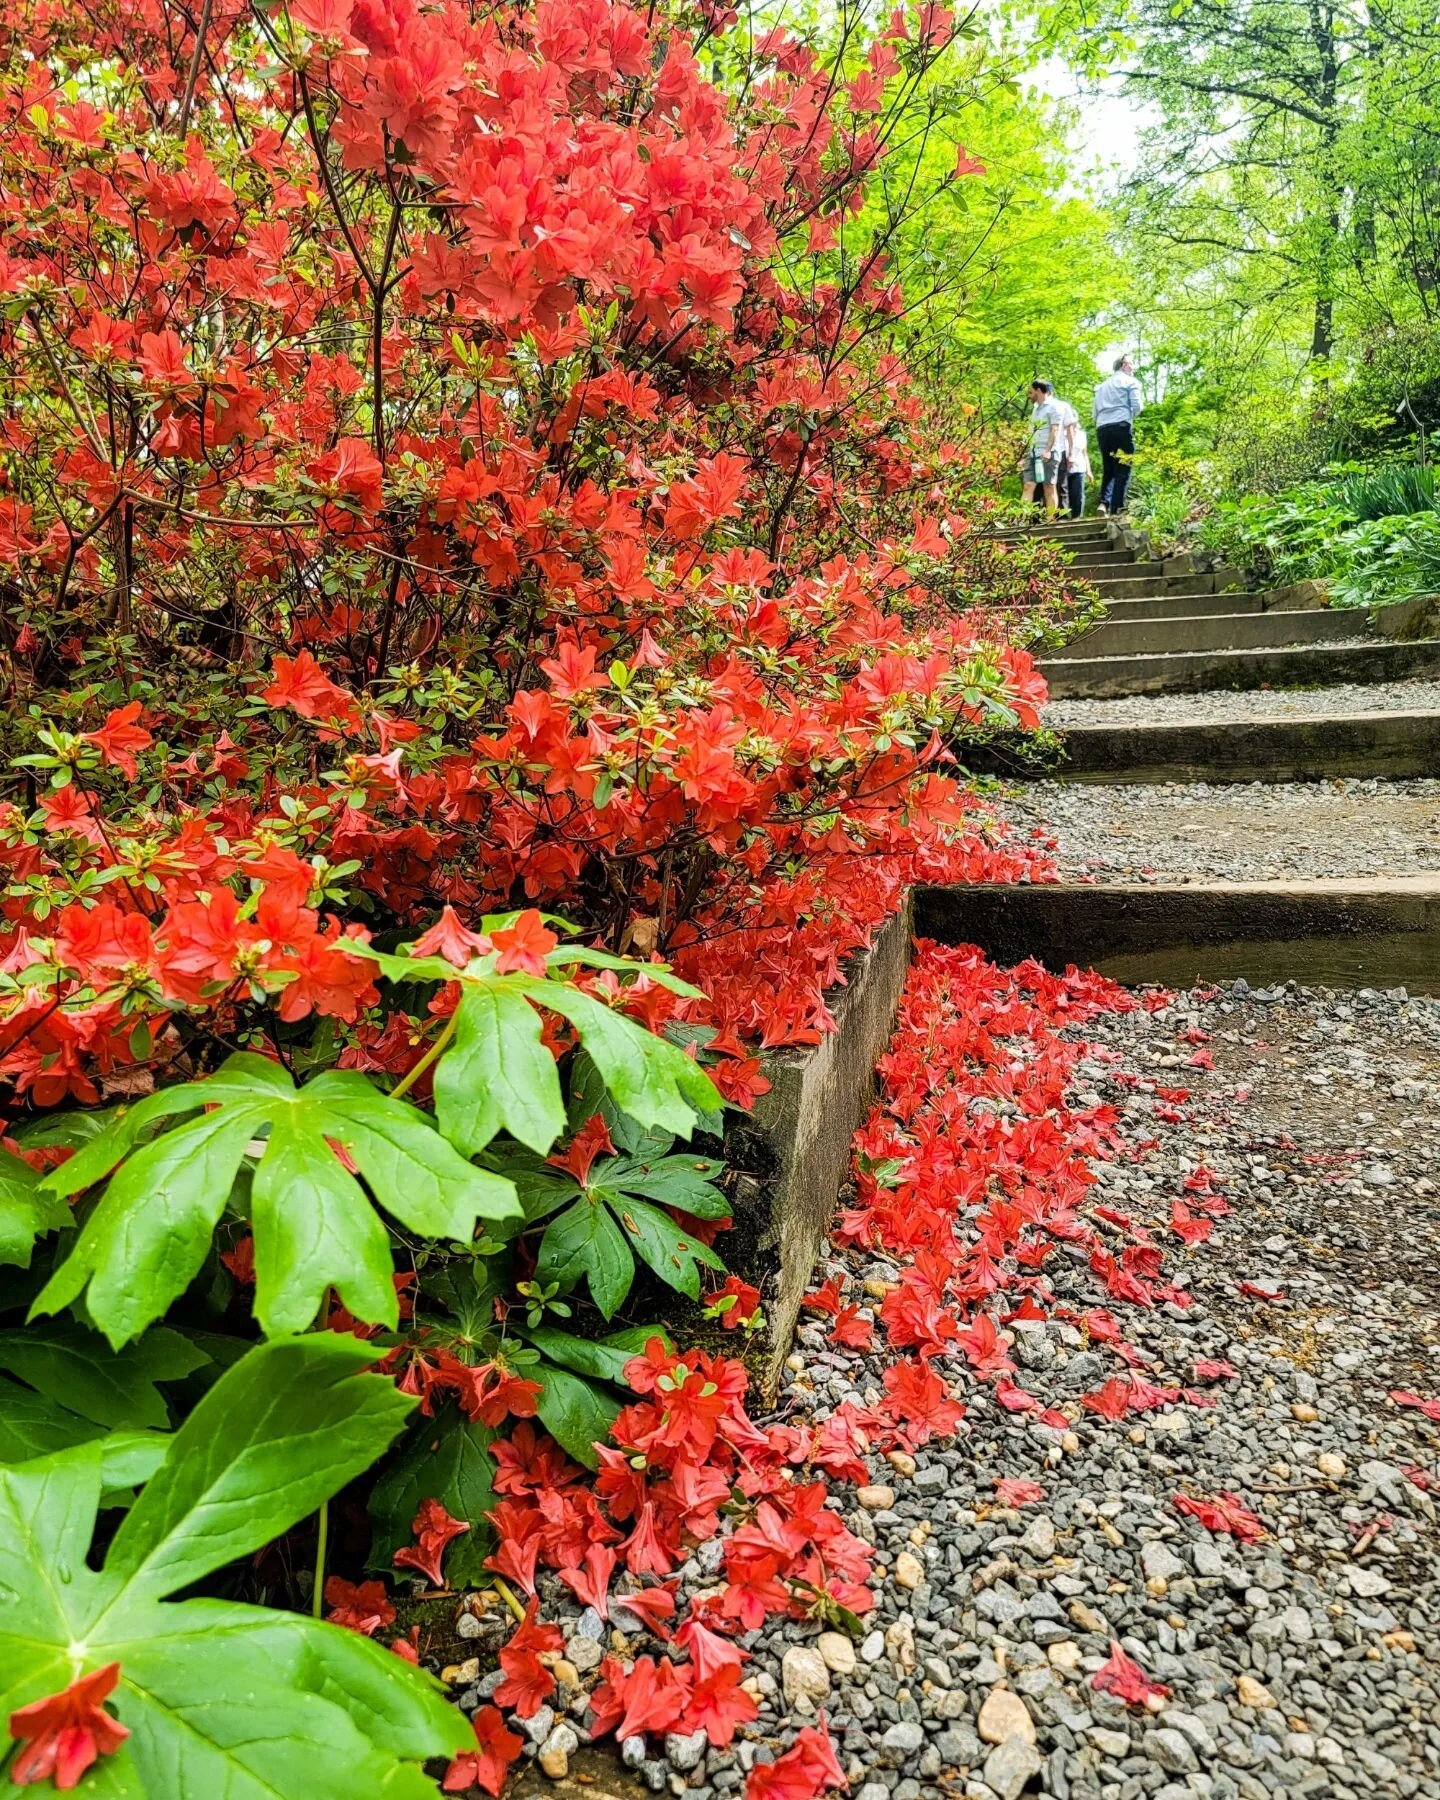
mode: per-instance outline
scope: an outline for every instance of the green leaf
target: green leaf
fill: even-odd
[[[549,952],[546,957],[547,968],[555,968],[578,964],[643,975],[657,985],[684,998],[705,999],[704,992],[675,975],[667,964],[640,962],[585,946],[565,945]]]
[[[170,1423],[169,1410],[156,1382],[179,1380],[206,1364],[210,1358],[180,1333],[159,1326],[120,1352],[112,1351],[99,1335],[70,1322],[0,1333],[0,1366],[26,1383],[48,1399],[96,1425],[114,1429],[166,1429]]]
[[[412,1522],[425,1498],[436,1498],[453,1517],[469,1521],[470,1531],[452,1541],[447,1548],[444,1567],[448,1578],[458,1585],[486,1580],[483,1564],[494,1538],[483,1517],[494,1504],[494,1465],[488,1449],[498,1434],[481,1422],[467,1420],[452,1399],[432,1418],[416,1417],[372,1490],[369,1507],[373,1529],[370,1567],[393,1572],[393,1552],[412,1541]]]
[[[581,1033],[586,1048],[617,1105],[643,1125],[662,1128],[688,1139],[697,1116],[723,1108],[723,1098],[700,1066],[675,1045],[582,991],[564,984],[539,982],[525,977],[512,977],[539,1003],[569,1019]]]
[[[375,1347],[347,1335],[319,1333],[258,1346],[214,1385],[176,1433],[168,1460],[117,1532],[105,1567],[147,1590],[164,1596],[279,1536],[374,1461],[399,1430],[413,1403],[385,1377],[359,1373],[375,1362]]]
[[[714,1252],[684,1231],[667,1215],[644,1200],[631,1196],[622,1196],[612,1202],[618,1221],[625,1231],[632,1248],[660,1279],[691,1298],[698,1300],[700,1291],[699,1264],[720,1271],[724,1265]]]
[[[598,1185],[645,1197],[660,1204],[675,1207],[706,1220],[730,1217],[730,1203],[715,1181],[725,1166],[720,1161],[681,1153],[649,1162],[636,1158],[617,1158],[602,1165],[594,1172]]]
[[[308,1132],[291,1119],[278,1117],[272,1126],[265,1155],[252,1184],[252,1219],[255,1247],[256,1313],[266,1333],[301,1332],[316,1318],[328,1286],[333,1285],[353,1316],[394,1328],[399,1320],[390,1241],[383,1223],[324,1138]],[[294,1205],[298,1195],[307,1197],[304,1207]]]
[[[28,1269],[37,1235],[64,1228],[71,1223],[70,1209],[63,1200],[39,1186],[40,1176],[23,1159],[0,1147],[0,1263]]]
[[[622,1383],[625,1365],[639,1352],[609,1342],[584,1339],[554,1327],[540,1326],[525,1331],[524,1336],[552,1362],[572,1371],[596,1379]]]
[[[566,1287],[585,1275],[593,1301],[607,1320],[613,1316],[628,1293],[634,1277],[634,1261],[624,1235],[597,1193],[581,1193],[572,1205],[554,1218],[544,1233],[537,1256],[536,1275],[541,1284],[556,1282]]]
[[[465,1161],[417,1109],[382,1094],[359,1072],[329,1072],[298,1088],[284,1069],[266,1059],[244,1052],[231,1056],[211,1078],[156,1094],[118,1118],[108,1131],[46,1179],[56,1193],[75,1194],[124,1158],[64,1262],[35,1300],[31,1315],[58,1312],[85,1293],[90,1316],[117,1349],[151,1325],[197,1276],[247,1155],[259,1155],[252,1190],[257,1280],[254,1312],[267,1334],[302,1329],[311,1322],[332,1285],[355,1317],[393,1328],[397,1316],[386,1231],[360,1184],[336,1155],[341,1150],[364,1177],[374,1198],[402,1225],[419,1235],[468,1241],[478,1220],[521,1216],[512,1184]],[[164,1113],[193,1112],[202,1104],[214,1106],[130,1153],[141,1129]]]
[[[93,1440],[103,1433],[104,1427],[86,1420],[33,1390],[7,1380],[0,1380],[0,1465],[20,1464]]]
[[[0,1715],[62,1690],[75,1677],[118,1661],[121,1675],[110,1705],[131,1734],[117,1754],[101,1756],[77,1790],[104,1800],[166,1800],[215,1795],[230,1800],[433,1800],[434,1786],[423,1765],[473,1743],[468,1724],[426,1675],[352,1633],[280,1612],[202,1598],[173,1603],[165,1595],[283,1530],[360,1470],[389,1439],[408,1403],[387,1380],[360,1372],[374,1349],[352,1339],[318,1335],[256,1349],[224,1374],[184,1427],[119,1530],[101,1571],[90,1564],[97,1509],[107,1486],[122,1476],[141,1480],[157,1455],[134,1441],[115,1457],[90,1443],[0,1475]]]
[[[547,1430],[575,1460],[592,1469],[598,1465],[596,1446],[607,1442],[620,1408],[619,1402],[582,1376],[552,1364],[540,1363],[533,1372],[542,1389],[537,1405],[538,1417]]]
[[[502,1128],[538,1154],[548,1153],[565,1125],[565,1112],[554,1058],[542,1042],[542,1020],[520,992],[501,981],[463,984],[454,1042],[436,1066],[434,1084],[437,1118],[443,1134],[466,1156],[483,1149]]]

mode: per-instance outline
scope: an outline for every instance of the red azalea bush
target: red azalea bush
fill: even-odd
[[[46,747],[58,787],[8,817],[12,925],[49,937],[55,908],[109,900],[135,933],[177,905],[231,907],[213,884],[238,868],[256,882],[272,841],[317,870],[308,890],[289,862],[290,902],[324,901],[331,869],[354,864],[331,894],[351,930],[524,902],[563,908],[610,943],[674,953],[709,989],[721,1038],[811,1039],[826,1023],[818,993],[912,877],[1022,874],[972,823],[949,759],[967,731],[1034,717],[1039,679],[986,616],[965,501],[966,449],[935,440],[882,331],[903,300],[883,245],[843,246],[891,124],[951,36],[944,8],[897,14],[839,87],[826,60],[779,31],[763,41],[743,105],[701,77],[697,53],[727,22],[719,13],[662,24],[624,5],[499,7],[489,12],[315,3],[287,10],[208,7],[203,53],[175,7],[14,7],[0,27],[7,230],[0,275],[13,398],[4,428],[0,558],[12,691],[65,728]],[[72,1046],[68,993],[33,1051],[126,1060],[122,1041],[91,1017]],[[184,956],[173,918],[127,969]],[[340,969],[303,920],[304,943],[264,952]],[[60,963],[59,978],[91,1013],[94,968]],[[366,1030],[377,1064],[398,1073],[410,1048]],[[360,976],[326,1011],[353,1021]],[[204,980],[232,984],[240,965],[221,955]],[[162,977],[160,1006],[193,1002]]]

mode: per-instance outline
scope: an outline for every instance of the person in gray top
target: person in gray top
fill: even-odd
[[[1126,354],[1116,359],[1112,373],[1096,387],[1094,395],[1094,423],[1102,460],[1102,482],[1098,510],[1103,514],[1118,514],[1124,510],[1135,448],[1133,425],[1144,404],[1140,386],[1134,375],[1132,359]]]
[[[1029,397],[1032,407],[1029,441],[1020,465],[1023,484],[1023,499],[1027,507],[1034,504],[1038,489],[1043,489],[1047,515],[1054,517],[1058,505],[1057,482],[1063,446],[1064,420],[1061,404],[1056,398],[1050,382],[1037,379],[1030,384]]]

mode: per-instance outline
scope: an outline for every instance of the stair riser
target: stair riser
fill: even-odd
[[[1381,642],[1352,645],[1313,645],[1294,648],[1128,657],[1046,658],[1040,665],[1053,698],[1097,698],[1136,694],[1180,693],[1330,685],[1340,683],[1373,684],[1408,678],[1440,676],[1440,638],[1411,642]]]
[[[1308,599],[1283,589],[1273,594],[1155,594],[1149,599],[1106,599],[1105,604],[1105,624],[1120,625],[1141,619],[1203,619],[1227,612],[1314,612],[1319,606],[1319,599]],[[1357,625],[1351,635],[1359,635],[1364,626]]]
[[[1072,727],[1063,730],[1064,756],[1052,775],[1066,781],[1108,784],[1298,782],[1342,778],[1399,780],[1440,777],[1440,712],[1398,712],[1328,717],[1211,720],[1189,724],[1132,723],[1121,730],[1111,726]]]
[[[1053,655],[1064,660],[1072,657],[1173,655],[1207,651],[1275,649],[1296,645],[1337,642],[1365,634],[1365,621],[1347,613],[1317,610],[1308,612],[1220,614],[1187,618],[1167,617],[1132,622],[1105,620]]]
[[[1440,879],[1420,877],[1404,880],[1190,884],[1158,886],[1054,884],[977,885],[921,889],[916,900],[916,931],[946,944],[975,944],[998,963],[1008,965],[1033,957],[1056,971],[1077,963],[1127,983],[1188,988],[1198,980],[1229,981],[1242,977],[1255,986],[1296,979],[1337,988],[1405,986],[1416,994],[1440,992]]]

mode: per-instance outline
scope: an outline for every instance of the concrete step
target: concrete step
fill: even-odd
[[[1112,784],[1295,782],[1342,778],[1402,780],[1440,777],[1440,711],[1414,711],[1207,720],[1183,723],[1127,720],[1123,726],[1102,724],[1063,728],[1063,757],[1051,771],[1032,771],[1067,781]]]
[[[1111,613],[1065,647],[1050,653],[1057,660],[1103,656],[1119,657],[1265,648],[1339,641],[1368,635],[1366,618],[1351,611],[1313,609],[1306,611],[1212,613],[1195,616],[1168,615],[1142,619],[1117,618]],[[1220,600],[1226,596],[1200,597]]]
[[[1298,596],[1292,589],[1271,592],[1237,591],[1191,595],[1162,594],[1140,599],[1106,599],[1106,621],[1170,618],[1192,618],[1220,614],[1289,612],[1313,610],[1321,605],[1318,599]]]
[[[1133,552],[1117,549],[1093,550],[1087,545],[1076,551],[1069,566],[1073,570],[1086,571],[1129,566],[1138,566]]]
[[[1087,522],[1070,528],[1004,528],[993,535],[1004,541],[1026,541],[1040,539],[1056,542],[1067,548],[1078,550],[1084,545],[1102,551],[1113,547],[1110,535],[1104,527],[1095,527]]]
[[[1313,644],[1287,647],[1167,654],[1066,657],[1049,655],[1039,663],[1053,698],[1094,698],[1135,694],[1383,683],[1407,678],[1440,676],[1440,638],[1426,638],[1408,642],[1388,640],[1351,645]]]
[[[1113,591],[1122,594],[1128,594],[1133,587],[1136,596],[1149,593],[1160,594],[1168,591],[1169,585],[1161,563],[1140,563],[1131,559],[1121,563],[1094,569],[1082,569],[1075,562],[1069,565],[1071,572],[1083,573],[1085,578],[1107,595]]]
[[[1005,966],[1033,956],[1057,972],[1072,964],[1093,968],[1123,982],[1189,987],[1198,981],[1248,980],[1254,986],[1299,979],[1308,984],[1344,988],[1405,986],[1415,993],[1440,993],[1440,874],[1375,879],[1135,885],[1115,883],[924,888],[916,895],[916,933],[949,944],[974,944]]]

